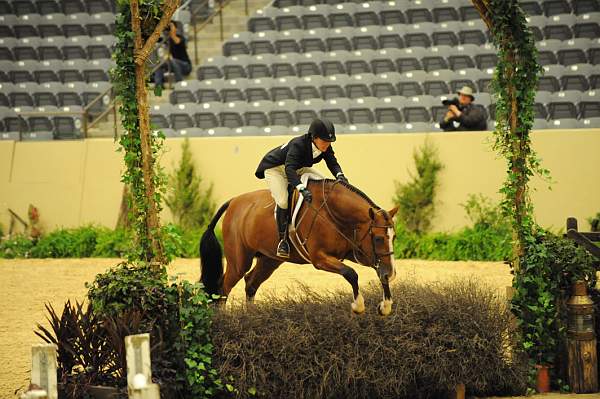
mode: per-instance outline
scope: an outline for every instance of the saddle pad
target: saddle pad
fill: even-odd
[[[294,209],[292,215],[289,228],[289,237],[292,244],[300,255],[307,263],[311,263],[308,253],[307,249],[304,247],[296,229],[296,220],[304,200],[303,196],[296,191],[292,197],[292,205],[294,200],[297,202],[293,206]],[[323,177],[319,175],[308,173],[301,175],[301,183],[308,187],[308,181],[311,180],[317,181],[323,179]]]

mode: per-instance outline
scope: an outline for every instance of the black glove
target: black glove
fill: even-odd
[[[299,190],[306,202],[310,203],[312,202],[312,194],[307,188],[303,188]]]
[[[344,183],[349,184],[349,182],[347,178],[346,178],[344,174],[338,174],[337,176],[337,180],[338,180]]]

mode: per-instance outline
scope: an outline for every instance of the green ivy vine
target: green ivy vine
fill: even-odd
[[[116,21],[115,34],[117,39],[113,55],[117,66],[111,71],[111,78],[114,85],[123,129],[123,134],[119,137],[120,151],[124,152],[125,169],[120,180],[130,188],[129,208],[133,211],[128,215],[135,234],[136,242],[128,256],[128,261],[139,260],[153,261],[157,254],[150,237],[160,236],[161,231],[149,231],[147,223],[151,200],[155,203],[159,213],[162,208],[162,201],[166,188],[165,184],[166,178],[164,173],[158,162],[154,162],[152,177],[156,191],[153,198],[149,198],[146,194],[142,163],[142,150],[138,109],[136,98],[136,85],[134,51],[134,34],[131,24],[131,10],[129,1],[119,1]],[[159,131],[150,136],[151,153],[154,160],[161,154],[165,135]],[[147,19],[158,20],[161,0],[145,1],[143,11],[145,15],[151,15]]]
[[[548,262],[549,255],[545,243],[546,232],[535,222],[528,185],[532,176],[537,175],[548,180],[550,171],[542,167],[541,162],[531,144],[531,131],[534,119],[534,105],[538,80],[543,70],[537,60],[537,51],[532,33],[527,23],[525,14],[516,0],[490,0],[485,6],[488,25],[491,29],[492,39],[498,50],[498,61],[491,87],[496,101],[496,124],[493,148],[506,159],[507,177],[500,191],[504,195],[501,204],[503,212],[511,221],[513,232],[513,255],[511,263],[514,276],[513,285],[515,291],[511,306],[519,324],[522,335],[522,345],[533,364],[553,364],[559,338],[557,324],[558,277]]]

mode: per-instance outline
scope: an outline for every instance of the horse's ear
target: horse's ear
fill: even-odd
[[[396,215],[399,209],[399,206],[397,206],[395,207],[388,212],[388,213],[392,219],[395,215]]]
[[[375,220],[375,213],[372,207],[370,207],[369,210],[369,215],[371,219],[371,220]]]

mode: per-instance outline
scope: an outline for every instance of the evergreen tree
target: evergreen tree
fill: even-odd
[[[439,183],[438,174],[443,168],[443,164],[440,162],[437,150],[433,144],[427,139],[424,144],[413,152],[413,156],[417,174],[410,173],[410,181],[406,183],[402,183],[396,182],[396,194],[394,198],[394,203],[399,206],[399,217],[409,231],[419,234],[423,234],[430,230],[432,221],[435,211],[435,197]]]
[[[172,213],[176,223],[185,229],[192,229],[201,227],[207,225],[215,210],[215,203],[212,197],[213,183],[205,190],[201,189],[203,180],[196,168],[192,158],[190,147],[189,139],[186,138],[182,145],[182,154],[179,165],[169,177],[169,192],[166,199],[166,203]]]

